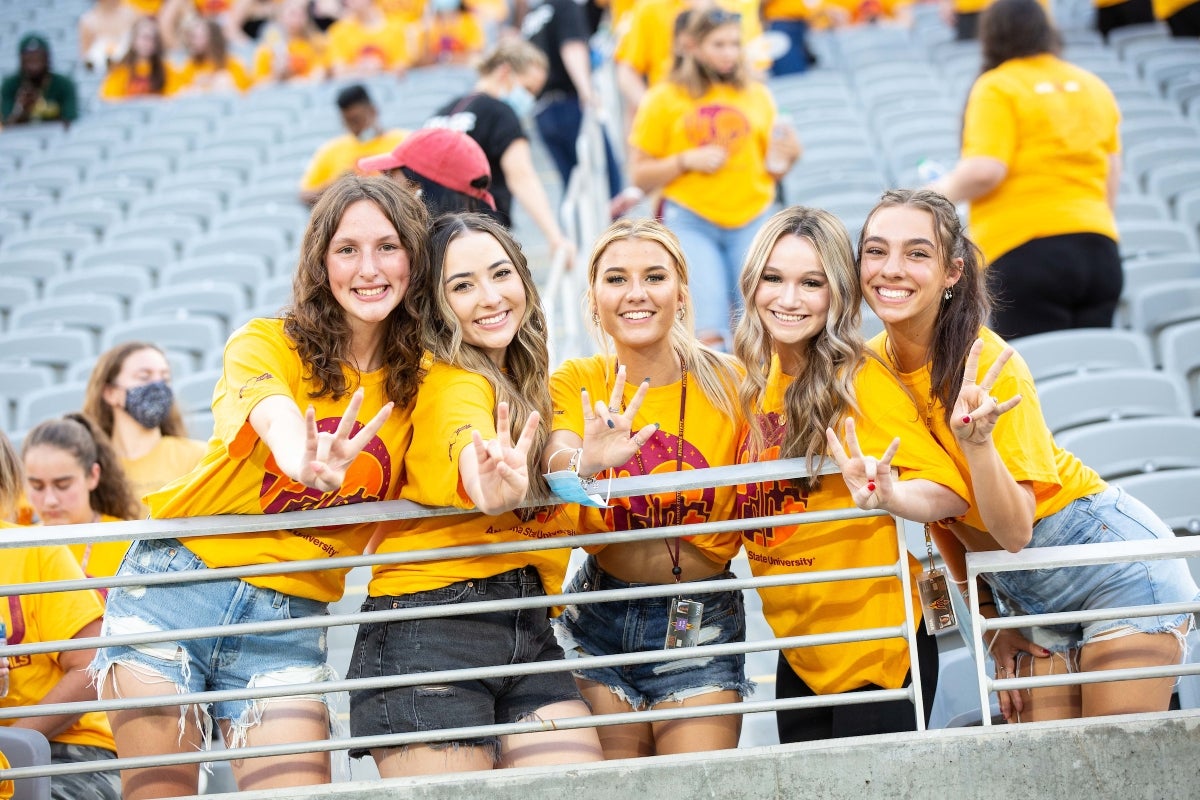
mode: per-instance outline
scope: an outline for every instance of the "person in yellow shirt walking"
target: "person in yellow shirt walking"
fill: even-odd
[[[694,294],[697,336],[706,343],[725,347],[737,303],[736,280],[749,243],[776,197],[776,183],[791,167],[800,154],[799,142],[791,128],[776,128],[776,106],[768,87],[746,75],[740,17],[717,6],[689,12],[680,34],[684,53],[667,80],[649,90],[634,120],[629,140],[631,181],[647,194],[660,190],[664,198],[663,221],[681,241],[699,291]]]
[[[929,186],[954,202],[970,201],[970,227],[991,271],[999,303],[993,313],[992,326],[1004,339],[1061,329],[1111,326],[1123,283],[1114,212],[1120,177],[1119,110],[1114,96],[1099,77],[1060,58],[1059,36],[1036,0],[997,0],[984,14],[980,30],[985,68],[971,89],[964,117],[962,157],[952,170]]]
[[[385,73],[402,74],[410,65],[418,48],[417,35],[418,27],[402,16],[385,13],[375,0],[344,0],[344,15],[328,29],[329,56],[333,74],[338,77],[355,77]]]
[[[336,100],[347,133],[332,140],[321,146],[314,155],[301,179],[299,197],[307,205],[315,204],[325,189],[343,175],[349,173],[365,175],[358,166],[359,159],[393,150],[408,133],[399,129],[384,130],[379,123],[379,114],[365,87],[359,84],[352,84],[339,91]]]

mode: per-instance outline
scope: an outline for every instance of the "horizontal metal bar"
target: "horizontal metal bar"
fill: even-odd
[[[258,746],[223,750],[128,758],[98,762],[86,762],[0,770],[0,780],[76,774],[115,769],[132,769],[288,755],[301,753],[338,751],[361,747],[369,749],[439,741],[452,741],[485,736],[498,736],[716,716],[741,715],[796,709],[843,706],[911,699],[910,689],[894,689],[857,692],[789,699],[778,699],[714,705],[681,707],[541,721],[535,721],[357,738]]]
[[[907,634],[903,626],[896,626],[713,645],[602,656],[575,657],[556,661],[534,662],[397,675],[231,690],[186,693],[129,699],[100,700],[77,703],[45,704],[28,707],[0,708],[0,720],[24,717],[79,713],[82,708],[88,711],[108,711],[284,697],[312,694],[329,694],[345,691],[453,682],[476,679],[508,677],[663,662],[776,650],[903,637]]]
[[[354,504],[311,510],[259,515],[228,515],[82,524],[37,528],[36,538],[24,533],[22,528],[13,529],[10,536],[0,537],[0,549],[50,544],[71,544],[155,538],[178,538],[313,527],[321,527],[473,513],[479,513],[473,510],[427,507],[404,499]],[[625,497],[742,484],[750,484],[808,476],[804,458],[772,461],[612,479],[610,496]],[[837,473],[836,465],[824,463],[818,474]],[[545,500],[525,505],[545,505]]]
[[[886,516],[886,512],[852,508],[798,513],[740,520],[728,520],[616,532],[576,535],[543,539],[501,542],[392,553],[291,561],[278,563],[183,571],[153,575],[137,575],[25,584],[0,585],[0,596],[19,595],[118,587],[177,584],[365,566],[410,563],[444,559],[506,554],[661,539],[679,536],[692,536],[786,525],[807,524],[881,516]],[[95,526],[151,523],[114,523],[88,523]],[[51,526],[55,529],[81,526]],[[30,547],[46,543],[31,542]]]
[[[1052,675],[1018,678],[996,679],[987,679],[989,691],[1001,691],[1100,683],[1107,682],[1196,675],[1200,675],[1200,663],[1183,663],[1176,665],[1129,668],[1084,672],[1062,673]]]
[[[990,618],[981,616],[980,629],[984,631],[1039,626],[1043,626],[1155,616],[1173,615],[1200,611],[1200,599],[1191,601],[1156,605],[1151,604],[1134,606],[1051,613]]]
[[[1068,545],[1052,547],[1028,547],[1015,554],[1002,550],[969,552],[966,558],[968,576],[972,579],[982,573],[1081,566],[1095,564],[1196,557],[1200,555],[1200,537],[1190,536],[1168,539],[1160,539]]]
[[[442,618],[494,611],[512,611],[676,595],[681,593],[704,594],[726,591],[898,576],[897,565],[814,572],[653,585],[634,588],[557,594],[535,597],[439,605],[371,612],[361,612],[294,619],[148,632],[25,644],[0,645],[0,656],[19,656],[96,648],[106,646],[136,645],[231,636],[241,634],[274,633],[293,630],[337,627],[372,622]]]

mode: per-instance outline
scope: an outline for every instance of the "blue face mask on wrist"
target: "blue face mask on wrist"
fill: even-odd
[[[125,411],[140,425],[148,430],[158,429],[170,413],[174,400],[172,389],[165,381],[158,381],[126,389]]]
[[[501,98],[505,103],[509,105],[519,118],[524,119],[530,115],[536,103],[536,99],[532,93],[518,82]]]

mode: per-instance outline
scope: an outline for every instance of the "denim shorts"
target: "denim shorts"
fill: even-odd
[[[460,616],[360,624],[347,677],[364,678],[516,664],[561,661],[565,656],[553,636],[546,607],[514,611],[497,611]],[[358,737],[518,722],[532,717],[541,708],[559,702],[582,699],[568,671],[462,681],[351,691],[351,733]],[[486,578],[462,581],[437,589],[398,596],[368,597],[361,610],[367,612],[546,596],[536,567],[526,566]],[[457,742],[490,747],[499,755],[498,737],[476,737]],[[367,754],[366,749],[351,749],[350,755],[357,758]]]
[[[114,664],[126,665],[143,681],[167,680],[181,692],[232,690],[334,680],[335,674],[327,664],[326,628],[307,628],[279,632],[105,647],[98,650],[89,670],[99,684]],[[116,587],[109,592],[101,636],[107,636],[327,616],[327,603],[260,588],[238,579],[163,585]],[[202,560],[175,539],[135,541],[118,570],[118,576],[163,574],[206,568]],[[211,716],[234,723],[235,740],[229,746],[239,746],[246,730],[260,718],[264,703],[253,700],[236,700],[211,703]],[[322,700],[318,694],[303,697]],[[207,726],[206,714],[200,721]]]
[[[1184,559],[1170,559],[994,573],[985,576],[995,592],[1000,610],[1006,614],[1037,614],[1168,603],[1186,602],[1200,597],[1200,593]],[[1140,541],[1175,538],[1173,532],[1151,510],[1120,488],[1110,487],[1103,491],[1078,499],[1060,511],[1035,523],[1030,548],[1107,542]],[[1193,615],[1185,613],[1048,626],[1023,631],[1029,639],[1055,652],[1064,652],[1121,629],[1142,633],[1164,633],[1178,628]]]
[[[679,701],[716,691],[735,690],[744,698],[753,687],[745,677],[745,654],[737,654],[612,667],[580,669],[575,673],[578,677],[607,686],[636,710],[645,709],[666,701]],[[556,631],[565,650],[572,656],[601,656],[664,650],[672,597],[656,597],[634,600],[569,605],[554,622]],[[745,641],[746,628],[743,595],[740,591],[698,594],[686,598],[704,603],[698,645],[712,645]],[[648,584],[621,581],[600,569],[594,557],[589,557],[573,578],[568,593],[644,587]],[[736,577],[727,571],[707,580],[730,579]]]

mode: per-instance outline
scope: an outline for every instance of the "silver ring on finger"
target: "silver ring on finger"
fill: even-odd
[[[611,407],[611,405],[608,409],[610,413],[615,414],[616,414],[620,413],[620,409],[616,407]]]

